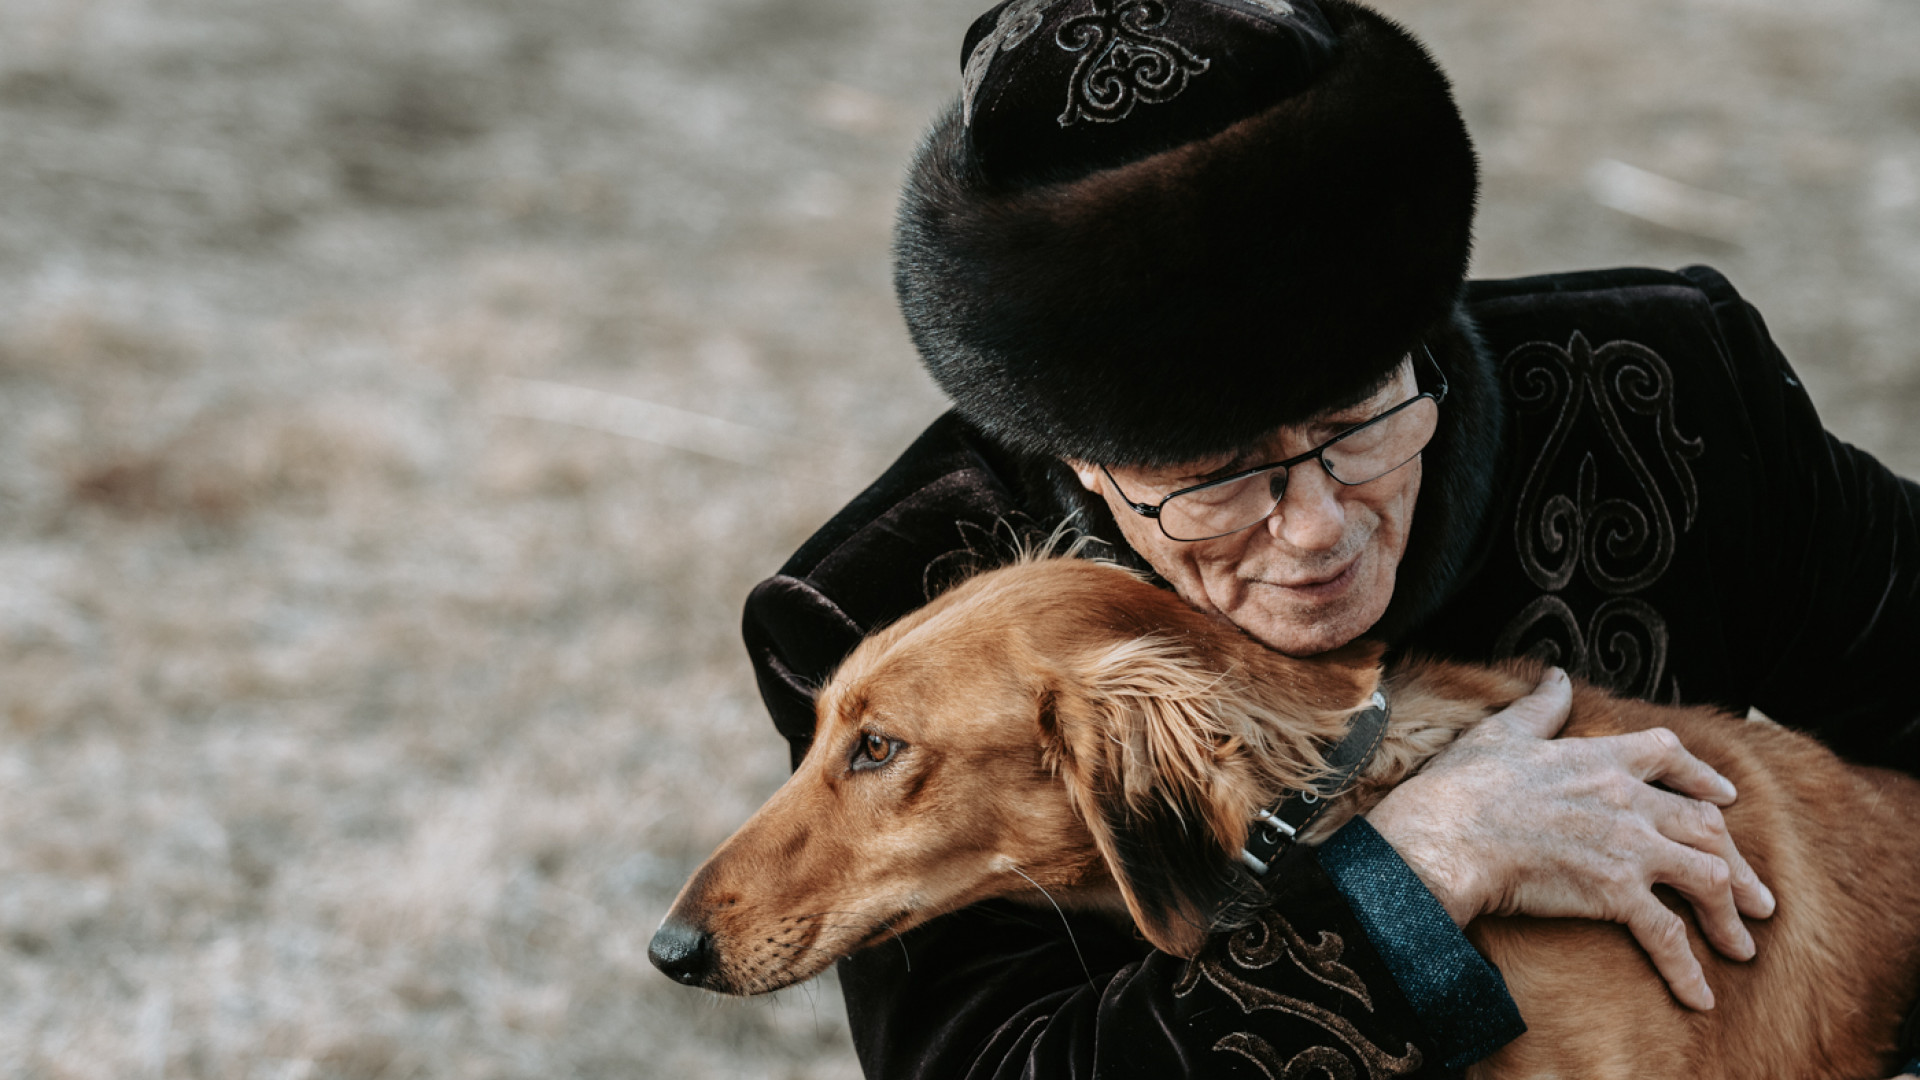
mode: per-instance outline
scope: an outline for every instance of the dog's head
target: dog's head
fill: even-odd
[[[1193,955],[1222,907],[1256,887],[1234,864],[1250,815],[1281,787],[1305,784],[1324,766],[1319,751],[1375,686],[1378,650],[1358,649],[1305,662],[1280,656],[1115,566],[1075,559],[1042,559],[983,573],[861,644],[819,695],[812,747],[792,778],[691,878],[656,937],[649,955],[680,981],[734,994],[766,991],[811,977],[835,959],[967,904],[994,897],[1048,894],[1063,904],[1126,909],[1149,942],[1170,953]]]

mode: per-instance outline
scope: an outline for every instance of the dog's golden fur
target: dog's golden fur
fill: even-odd
[[[711,934],[717,962],[705,986],[734,994],[766,991],[811,977],[834,960],[940,914],[995,896],[1060,903],[1127,915],[1159,949],[1191,957],[1219,916],[1222,891],[1252,886],[1232,862],[1253,811],[1322,770],[1321,749],[1342,734],[1348,716],[1384,685],[1394,716],[1381,748],[1353,790],[1333,803],[1305,839],[1313,843],[1370,807],[1465,729],[1528,692],[1541,672],[1529,662],[1487,668],[1417,660],[1383,673],[1374,646],[1354,646],[1306,661],[1280,655],[1114,566],[1077,559],[1033,559],[974,578],[861,644],[820,694],[814,743],[794,776],[693,876],[672,915]],[[1759,956],[1747,964],[1723,960],[1688,926],[1719,1005],[1707,1014],[1681,1008],[1624,928],[1582,920],[1478,919],[1468,935],[1502,971],[1530,1032],[1474,1069],[1475,1076],[1884,1077],[1901,1011],[1920,991],[1920,908],[1912,885],[1920,860],[1920,782],[1886,771],[1845,765],[1810,739],[1765,721],[1623,700],[1581,686],[1564,737],[1598,736],[1666,726],[1740,790],[1724,819],[1742,852],[1779,900],[1773,918],[1750,923]]]

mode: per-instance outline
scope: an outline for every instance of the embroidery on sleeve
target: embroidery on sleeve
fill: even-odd
[[[1244,1016],[1269,1010],[1307,1021],[1338,1041],[1304,1049],[1285,1060],[1264,1037],[1249,1031],[1230,1032],[1214,1042],[1213,1050],[1239,1055],[1256,1064],[1270,1080],[1303,1079],[1316,1072],[1342,1080],[1358,1080],[1360,1066],[1369,1080],[1385,1080],[1415,1071],[1424,1063],[1420,1050],[1409,1042],[1397,1056],[1374,1044],[1346,1018],[1323,1006],[1248,982],[1220,960],[1205,954],[1189,963],[1173,990],[1176,997],[1189,997],[1204,979],[1234,1002]],[[1240,970],[1256,970],[1273,965],[1284,953],[1314,979],[1360,999],[1371,1012],[1370,998],[1356,972],[1338,962],[1344,947],[1339,935],[1322,931],[1318,944],[1310,947],[1283,917],[1268,910],[1257,924],[1238,931],[1227,940],[1227,958]]]
[[[1338,934],[1322,930],[1317,945],[1309,946],[1287,921],[1274,911],[1262,911],[1256,922],[1234,933],[1228,940],[1229,956],[1244,969],[1255,970],[1267,967],[1286,954],[1304,974],[1328,986],[1354,996],[1368,1011],[1372,1011],[1372,1002],[1363,980],[1349,967],[1338,961],[1344,950],[1344,942]]]
[[[1237,1053],[1254,1062],[1269,1080],[1305,1080],[1316,1071],[1332,1080],[1357,1080],[1352,1060],[1329,1047],[1311,1047],[1299,1052],[1283,1064],[1269,1043],[1249,1033],[1237,1032],[1224,1037],[1216,1043],[1214,1049]]]
[[[1681,435],[1674,420],[1674,378],[1664,358],[1638,342],[1619,340],[1595,348],[1577,331],[1566,348],[1539,341],[1516,348],[1506,361],[1508,388],[1523,413],[1553,415],[1549,432],[1523,483],[1515,524],[1515,545],[1523,571],[1543,593],[1507,624],[1496,644],[1497,656],[1527,655],[1563,666],[1576,675],[1620,693],[1650,699],[1661,693],[1669,641],[1666,619],[1652,605],[1635,596],[1668,570],[1681,534],[1692,529],[1700,500],[1691,464],[1704,453],[1704,440]],[[1604,464],[1590,448],[1582,454],[1571,490],[1552,490],[1559,463],[1577,429],[1597,422],[1612,453]],[[1561,594],[1578,573],[1608,597],[1583,619]],[[1652,455],[1637,443],[1623,414],[1652,419]],[[1662,480],[1678,493],[1678,512],[1663,489]],[[1603,493],[1602,473],[1612,479]]]

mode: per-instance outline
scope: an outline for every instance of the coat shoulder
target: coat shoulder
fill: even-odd
[[[1628,296],[1642,297],[1663,292],[1675,295],[1691,293],[1711,303],[1740,300],[1737,292],[1723,274],[1710,267],[1698,265],[1672,270],[1642,267],[1625,267],[1495,279],[1477,279],[1467,283],[1466,300],[1470,309],[1536,305],[1580,305]]]

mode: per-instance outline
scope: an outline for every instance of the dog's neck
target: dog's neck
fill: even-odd
[[[1463,667],[1438,661],[1417,660],[1398,665],[1384,675],[1380,685],[1389,700],[1391,719],[1381,745],[1344,794],[1336,798],[1301,837],[1302,842],[1313,845],[1325,840],[1357,814],[1364,814],[1383,799],[1390,790],[1416,772],[1464,731],[1530,691],[1536,680],[1525,673]]]

